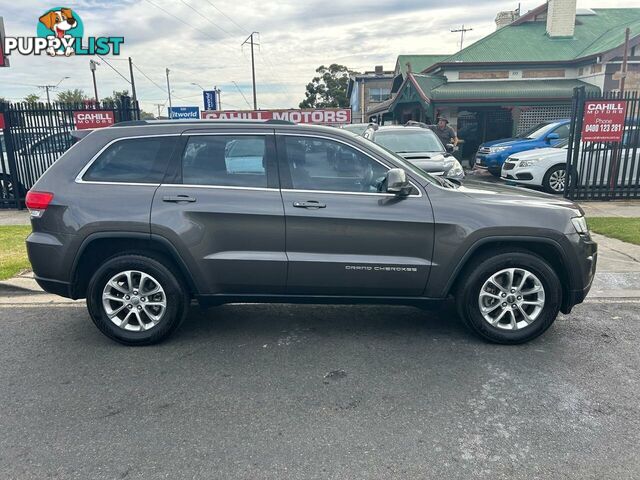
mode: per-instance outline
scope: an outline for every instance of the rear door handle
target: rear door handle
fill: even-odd
[[[163,199],[164,202],[172,202],[176,203],[183,202],[196,202],[196,198],[186,195],[178,195],[174,196],[164,196]]]
[[[316,201],[308,201],[304,202],[293,202],[293,206],[297,208],[317,209],[322,208],[326,208],[326,204],[321,203]]]

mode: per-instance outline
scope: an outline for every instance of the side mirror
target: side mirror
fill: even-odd
[[[449,143],[445,145],[445,150],[449,153],[455,152],[454,151],[454,145]]]
[[[556,133],[550,133],[546,138],[546,142],[549,143],[552,141],[560,139],[559,135]]]
[[[403,169],[397,168],[392,168],[387,172],[386,177],[386,192],[398,195],[408,195],[411,187],[406,177],[406,173]]]

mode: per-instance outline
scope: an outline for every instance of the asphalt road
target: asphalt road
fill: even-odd
[[[0,478],[62,478],[66,479],[133,478],[299,479],[532,478],[628,479],[640,477],[640,303],[592,303],[576,308],[571,316],[561,317],[543,337],[524,346],[508,347],[486,344],[468,332],[448,309],[433,314],[406,307],[224,306],[201,313],[197,308],[176,337],[160,346],[126,349],[108,340],[96,330],[82,306],[0,306]]]

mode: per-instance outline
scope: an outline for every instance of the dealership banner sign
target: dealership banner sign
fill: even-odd
[[[284,110],[242,110],[220,111],[205,111],[201,112],[201,119],[207,119],[232,120],[244,119],[249,120],[278,120],[289,121],[294,123],[315,124],[344,124],[351,123],[351,109],[345,108],[331,108],[327,109],[310,109],[298,110],[294,109]]]
[[[9,67],[9,59],[5,56],[4,47],[5,32],[4,29],[3,17],[0,16],[0,67]]]
[[[98,110],[94,110],[92,111],[77,111],[73,112],[74,122],[77,130],[88,129],[92,129],[106,127],[115,124],[114,112],[105,110],[104,111]]]
[[[183,106],[179,107],[169,107],[169,119],[181,120],[198,119],[200,110],[197,106]]]
[[[583,125],[581,139],[582,142],[621,142],[623,137],[627,105],[626,101],[616,100],[599,100],[597,101],[585,101],[584,108]]]

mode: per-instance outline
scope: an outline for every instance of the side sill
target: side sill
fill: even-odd
[[[363,304],[382,305],[426,306],[431,304],[445,301],[445,298],[374,296],[351,296],[317,295],[296,295],[274,294],[215,294],[211,295],[196,295],[197,300],[201,306],[206,307],[234,303],[280,303],[303,304],[324,304],[347,305],[359,305]]]

